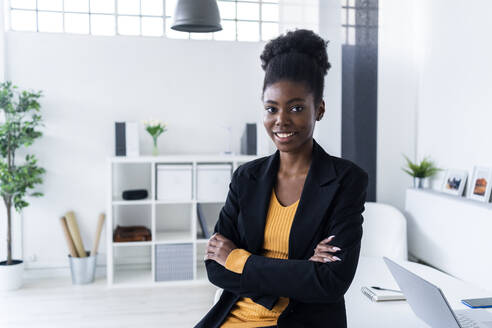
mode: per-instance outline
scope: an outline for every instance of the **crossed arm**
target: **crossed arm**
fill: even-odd
[[[325,234],[336,235],[337,246],[342,249],[337,255],[342,261],[323,263],[307,260],[269,258],[253,254],[249,255],[240,274],[230,271],[216,261],[209,259],[205,260],[209,280],[215,285],[243,297],[250,297],[257,303],[271,309],[276,302],[279,296],[292,298],[302,302],[311,303],[325,303],[338,301],[345,293],[349,287],[355,274],[360,251],[360,243],[362,236],[362,214],[364,207],[368,178],[366,173],[357,169],[351,169],[340,183],[338,194],[333,201],[334,205],[332,215],[327,222]],[[226,202],[219,215],[219,219],[214,230],[229,239],[237,246],[240,239],[236,221],[239,213],[236,170],[233,176]]]

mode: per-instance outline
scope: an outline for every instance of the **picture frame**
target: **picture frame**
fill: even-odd
[[[489,167],[475,166],[473,170],[473,174],[470,182],[468,194],[468,198],[473,199],[484,202],[489,202],[490,198],[491,191],[492,185],[492,168]]]
[[[467,181],[468,175],[468,171],[464,170],[456,169],[447,169],[441,186],[441,191],[445,193],[457,196],[462,196]]]

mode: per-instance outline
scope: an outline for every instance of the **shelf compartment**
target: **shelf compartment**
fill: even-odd
[[[200,215],[204,222],[203,222],[206,226],[210,235],[212,235],[214,230],[215,225],[219,217],[220,212],[225,203],[222,202],[206,203],[199,202],[197,205],[197,220],[196,235],[197,241],[210,239],[203,234],[202,224],[200,219]]]
[[[151,181],[152,176],[151,171],[152,167],[150,163],[131,163],[120,162],[116,163],[112,163],[112,200],[116,202],[124,201],[121,194],[126,190],[141,189],[147,190],[148,194],[147,200],[151,200],[153,198],[152,194]]]
[[[114,284],[133,285],[149,284],[153,282],[152,275],[151,253],[152,249],[152,245],[144,245],[146,246],[138,245],[140,246],[117,247],[113,247],[114,279]]]
[[[193,250],[193,243],[179,243],[175,244],[161,244],[155,245],[155,282],[165,281],[188,280],[193,280]]]
[[[206,253],[206,242],[199,242],[201,243],[196,243],[196,278],[194,279],[201,280],[206,280],[208,279],[205,265],[204,257]]]
[[[179,203],[175,204],[156,204],[155,239],[156,243],[168,243],[191,242],[193,238],[191,223],[192,209],[194,208],[194,204],[190,203]]]
[[[151,226],[152,228],[152,218],[151,214],[152,210],[152,204],[136,204],[132,206],[122,206],[113,204],[113,210],[112,231],[111,235],[113,235],[115,230],[118,225],[123,226],[144,226],[152,231]],[[136,243],[151,242],[149,241],[115,242],[112,238],[113,244],[127,244]],[[155,237],[151,235],[151,241]]]

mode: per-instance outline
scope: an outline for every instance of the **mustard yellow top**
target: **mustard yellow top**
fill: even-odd
[[[282,206],[276,197],[274,190],[272,191],[269,207],[266,219],[262,256],[274,258],[287,259],[288,255],[290,229],[298,206],[299,200],[288,206]],[[271,311],[261,305],[253,302],[251,298],[242,297],[238,300],[221,326],[223,328],[232,328],[263,327],[271,326],[277,324],[277,319],[289,303],[289,299],[281,296]],[[248,258],[251,253],[243,249],[238,249],[233,250],[227,257],[225,265],[226,269],[241,274],[244,266]]]

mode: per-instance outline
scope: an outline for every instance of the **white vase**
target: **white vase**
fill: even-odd
[[[15,264],[9,265],[5,265],[7,261],[0,262],[0,291],[5,291],[16,290],[20,288],[23,284],[24,262],[21,260],[13,260]]]

